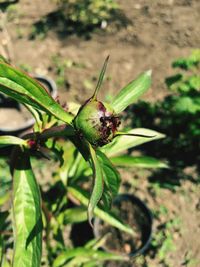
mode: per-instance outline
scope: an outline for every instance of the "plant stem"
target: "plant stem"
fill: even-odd
[[[64,125],[54,126],[50,128],[45,130],[41,133],[35,132],[37,133],[30,133],[23,136],[22,137],[22,138],[28,140],[26,139],[41,140],[45,140],[49,138],[58,137],[71,137],[75,135],[75,131],[73,127],[70,125],[62,124]]]
[[[52,127],[43,131],[39,136],[39,140],[46,139],[54,137],[70,137],[75,135],[75,131],[73,127],[70,125],[62,124],[64,125],[54,126]]]

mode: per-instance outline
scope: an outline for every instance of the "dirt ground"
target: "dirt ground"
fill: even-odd
[[[126,25],[120,26],[108,24],[106,31],[98,31],[91,33],[90,38],[79,37],[74,34],[70,35],[60,34],[58,27],[50,27],[47,32],[40,34],[34,38],[31,37],[35,31],[34,24],[56,9],[55,1],[47,0],[39,1],[20,0],[14,7],[1,14],[0,49],[1,53],[10,58],[14,65],[22,66],[33,73],[48,75],[58,81],[60,78],[58,93],[62,102],[75,101],[83,101],[91,95],[100,69],[106,56],[110,54],[110,60],[107,72],[107,77],[101,92],[101,97],[108,97],[120,89],[142,72],[149,69],[153,70],[153,81],[151,89],[145,94],[144,99],[150,101],[156,101],[163,98],[167,93],[164,78],[174,73],[171,67],[171,63],[175,58],[189,55],[192,50],[200,47],[200,24],[199,20],[200,0],[146,0],[134,1],[128,0],[118,1],[121,8],[126,17]],[[179,218],[178,226],[170,228],[171,238],[163,258],[159,252],[155,255],[150,251],[143,261],[140,266],[157,267],[171,266],[176,267],[187,266],[200,267],[200,213],[199,186],[189,181],[183,181],[175,193],[166,189],[149,188],[148,182],[143,178],[140,183],[135,177],[135,193],[147,202],[152,210],[159,211],[164,205],[168,211],[166,215],[161,214],[155,223],[155,232],[157,236],[160,228],[167,221]],[[67,61],[64,71],[62,73],[62,67],[66,59]]]

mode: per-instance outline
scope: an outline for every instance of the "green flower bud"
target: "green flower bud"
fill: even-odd
[[[120,123],[119,117],[115,114],[114,110],[110,108],[108,104],[105,104],[92,98],[90,98],[79,110],[73,122],[75,128],[80,136],[85,138],[89,142],[93,145],[98,146],[102,146],[106,144],[112,140],[115,134]]]

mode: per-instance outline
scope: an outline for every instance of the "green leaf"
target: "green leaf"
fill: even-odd
[[[132,228],[122,222],[113,215],[107,211],[105,211],[99,207],[97,205],[94,209],[94,214],[100,218],[101,219],[113,226],[131,235],[134,235]],[[78,200],[85,206],[87,206],[89,202],[89,198],[88,193],[77,187],[73,186],[69,186],[68,189],[69,192]]]
[[[57,220],[60,225],[64,225],[72,223],[79,223],[87,220],[87,209],[86,207],[80,206],[81,207],[70,208],[66,210],[63,212],[61,212],[57,218]]]
[[[59,178],[63,183],[66,186],[68,181],[70,168],[72,168],[74,164],[75,158],[75,154],[77,155],[77,153],[75,153],[75,147],[70,143],[68,142],[61,143],[61,144],[57,142],[57,144],[59,144],[61,148],[62,153],[63,152],[62,156],[63,162],[58,170],[57,169],[57,174]],[[54,141],[54,140],[51,140],[53,145]]]
[[[36,180],[31,168],[30,162],[30,158],[27,152],[22,152],[18,149],[15,153],[15,162],[13,168],[13,210],[14,240],[14,244],[13,267],[40,267],[41,256],[42,246],[42,218],[39,188],[37,184]]]
[[[23,72],[15,68],[10,65],[0,62],[0,91],[20,102],[26,104],[30,105],[37,109],[41,110],[49,114],[53,115],[57,118],[67,123],[71,123],[73,116],[68,113],[57,103],[40,83]]]
[[[61,266],[70,267],[80,266],[80,265],[89,261],[96,260],[96,262],[100,261],[99,262],[107,260],[127,260],[127,257],[124,255],[119,255],[108,252],[92,249],[81,247],[77,247],[79,248],[69,249],[61,253],[55,260],[53,264],[53,267],[57,267]]]
[[[147,168],[168,168],[168,166],[166,163],[156,159],[156,158],[145,156],[140,156],[138,157],[126,155],[124,155],[120,156],[111,158],[111,162],[115,165],[119,167],[128,167]]]
[[[133,103],[144,93],[148,90],[151,84],[151,70],[148,71],[142,74],[122,89],[114,98],[112,103],[111,104],[112,108],[114,109],[117,114],[121,112],[126,109],[129,105]]]
[[[25,146],[27,145],[26,141],[17,137],[13,136],[0,136],[0,147],[3,147],[11,145],[25,145]]]
[[[31,106],[27,104],[24,104],[24,105],[31,114],[35,120],[34,128],[33,131],[37,132],[41,132],[43,129],[43,124],[41,111],[38,110]]]
[[[82,177],[87,177],[92,175],[92,169],[90,167],[89,163],[86,161],[84,159],[80,153],[78,153],[75,160],[74,165],[70,170],[69,175],[71,180],[72,179],[74,183],[75,181],[76,180],[84,178]]]
[[[103,193],[102,198],[107,209],[111,209],[110,208],[112,202],[112,200],[117,194],[119,189],[121,178],[120,180],[120,176],[118,172],[112,163],[107,157],[105,154],[98,150],[97,153],[98,158],[100,162],[101,167],[103,171],[104,181],[104,189]]]
[[[107,156],[112,157],[118,154],[120,154],[126,151],[126,150],[151,141],[163,138],[165,137],[165,135],[160,133],[153,130],[148,129],[144,128],[135,128],[137,129],[133,129],[127,132],[127,134],[139,134],[149,136],[153,136],[151,137],[145,137],[124,135],[116,137],[112,142],[108,144],[101,148],[101,151],[105,153]]]
[[[88,207],[88,217],[90,224],[93,216],[94,209],[100,200],[103,192],[103,172],[96,154],[96,152],[90,144],[89,145],[90,153],[91,157],[91,161],[90,161],[93,171],[93,175],[94,183]]]

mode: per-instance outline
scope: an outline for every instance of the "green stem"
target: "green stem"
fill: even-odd
[[[52,127],[43,131],[39,136],[39,140],[40,138],[41,140],[50,138],[55,137],[70,137],[75,135],[75,131],[73,127],[70,125],[62,124],[64,125],[54,126]]]
[[[50,128],[45,130],[41,133],[35,132],[37,133],[30,133],[23,136],[23,139],[44,140],[55,137],[71,137],[75,135],[75,131],[73,127],[70,125],[62,124],[64,125],[54,126]]]

